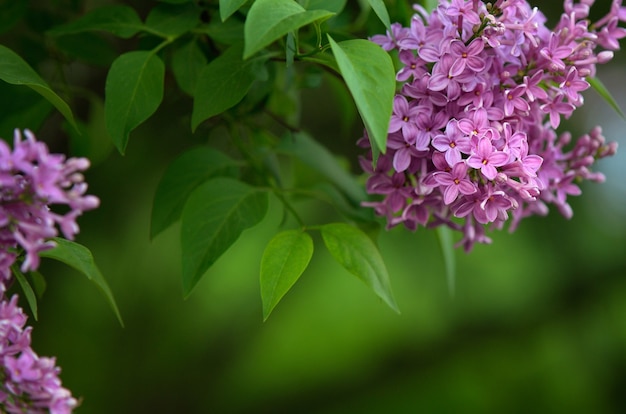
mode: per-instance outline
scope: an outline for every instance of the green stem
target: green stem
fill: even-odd
[[[272,190],[278,199],[279,199],[286,209],[294,218],[303,229],[307,227],[304,222],[293,206],[287,200],[282,193],[282,190],[278,188],[273,186]]]

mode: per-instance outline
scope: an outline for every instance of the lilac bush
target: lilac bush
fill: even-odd
[[[6,292],[14,280],[13,272],[18,270],[15,266],[21,262],[19,270],[24,272],[37,270],[39,264],[39,253],[55,246],[51,238],[57,236],[59,227],[64,237],[72,240],[79,229],[75,219],[84,211],[96,208],[99,204],[98,197],[86,195],[87,185],[81,172],[90,166],[88,160],[83,158],[67,158],[59,154],[51,154],[45,144],[36,140],[33,134],[27,129],[24,133],[26,140],[16,129],[13,149],[0,139],[0,411],[12,413],[46,413],[61,414],[71,412],[77,403],[68,390],[62,387],[59,377],[60,369],[56,366],[54,358],[39,357],[31,348],[31,327],[25,327],[27,317],[17,304],[18,296],[14,295],[9,299]],[[58,204],[67,206],[68,211],[62,214],[53,211],[50,206]]]
[[[626,9],[620,0],[614,0],[607,15],[594,23],[589,22],[589,12],[594,0],[564,1],[564,12],[554,29],[547,28],[545,15],[524,0],[500,0],[490,3],[474,0],[441,1],[431,14],[417,4],[409,28],[393,23],[391,32],[370,39],[388,51],[396,50],[401,67],[396,78],[402,85],[394,100],[386,151],[373,165],[371,152],[361,160],[362,168],[369,174],[367,189],[370,194],[382,195],[382,200],[365,203],[387,219],[388,227],[404,224],[409,229],[445,225],[464,234],[459,244],[469,252],[475,243],[490,243],[485,227],[500,228],[510,219],[510,231],[514,230],[523,218],[536,214],[545,215],[551,203],[567,218],[573,217],[567,197],[581,194],[579,183],[584,180],[602,182],[605,176],[590,169],[595,161],[615,153],[616,143],[607,143],[599,126],[575,140],[569,132],[556,132],[563,118],[568,119],[575,109],[583,104],[582,92],[590,87],[589,79],[596,75],[596,64],[609,62],[626,31],[617,24],[626,20]],[[362,147],[370,148],[366,137],[358,142]]]

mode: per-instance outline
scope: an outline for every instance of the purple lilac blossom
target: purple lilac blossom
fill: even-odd
[[[59,377],[60,369],[53,358],[39,357],[31,348],[30,327],[25,327],[26,317],[17,303],[18,295],[7,298],[6,291],[13,282],[12,267],[19,265],[22,272],[37,270],[39,263],[39,252],[54,247],[54,242],[50,240],[61,232],[67,239],[73,239],[79,229],[75,219],[85,211],[96,208],[100,203],[97,197],[85,194],[87,189],[82,172],[90,166],[88,160],[83,158],[67,158],[59,154],[51,154],[45,144],[36,140],[35,136],[28,130],[24,131],[24,140],[20,131],[15,130],[13,149],[0,139],[0,412],[68,414],[79,404],[68,390],[62,387]],[[65,214],[59,214],[51,208],[55,205],[65,205]]]
[[[617,24],[626,21],[626,9],[620,0],[613,0],[609,13],[593,24],[589,21],[589,12],[594,0],[565,0],[563,14],[554,28],[547,28],[545,16],[525,0],[497,0],[489,3],[475,0],[441,0],[430,14],[417,4],[409,29],[394,23],[391,34],[374,36],[371,40],[387,50],[398,50],[401,65],[396,80],[403,83],[395,99],[386,153],[380,155],[375,168],[371,167],[371,152],[360,161],[368,176],[367,191],[383,198],[365,203],[387,219],[388,227],[402,224],[411,229],[446,225],[464,234],[458,245],[470,252],[475,243],[490,243],[484,227],[501,228],[507,220],[512,232],[524,217],[546,214],[551,203],[568,219],[573,214],[566,197],[581,194],[579,183],[584,180],[602,182],[605,176],[590,169],[595,160],[615,154],[617,143],[606,143],[599,126],[575,141],[568,132],[557,133],[556,128],[583,103],[582,92],[591,86],[586,78],[595,76],[597,64],[610,61],[626,31]],[[365,136],[358,144],[365,148],[371,147]]]
[[[89,161],[84,158],[66,158],[60,154],[50,154],[46,145],[36,140],[33,134],[28,130],[24,131],[25,140],[19,130],[15,130],[13,150],[0,139],[0,266],[0,294],[6,290],[5,284],[11,275],[10,267],[18,258],[18,254],[24,254],[21,271],[31,271],[37,269],[39,262],[39,252],[55,246],[49,239],[58,235],[57,225],[66,239],[73,239],[78,230],[76,219],[83,212],[98,207],[100,199],[91,195],[86,195],[87,187],[81,172],[89,167]],[[51,205],[66,205],[70,210],[63,214],[53,212]]]
[[[18,296],[14,294],[9,301],[4,296],[0,304],[0,412],[15,413],[48,414],[69,414],[78,404],[69,391],[62,387],[59,377],[60,368],[56,366],[54,358],[39,357],[30,347],[32,327],[25,327],[27,317],[17,304]]]

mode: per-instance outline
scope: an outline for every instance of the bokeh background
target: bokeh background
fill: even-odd
[[[547,217],[527,219],[513,235],[506,231],[492,232],[493,245],[478,245],[469,255],[457,250],[456,295],[450,296],[435,233],[422,229],[413,234],[401,228],[379,234],[379,243],[402,315],[393,314],[367,287],[334,262],[317,237],[311,266],[263,324],[258,276],[262,251],[282,221],[275,199],[264,222],[246,232],[211,269],[188,300],[183,300],[180,277],[180,250],[177,225],[150,241],[149,230],[152,196],[168,163],[182,150],[206,138],[189,133],[190,100],[175,92],[171,78],[166,100],[155,116],[133,133],[125,156],[105,151],[86,176],[92,192],[101,198],[102,207],[82,217],[79,241],[91,249],[116,298],[126,326],[121,328],[99,291],[79,274],[60,264],[45,261],[42,271],[49,281],[33,331],[34,348],[42,355],[57,355],[64,384],[83,400],[79,413],[435,413],[626,413],[626,150],[626,123],[593,90],[585,93],[586,104],[564,125],[579,135],[599,123],[608,139],[619,141],[623,151],[596,166],[608,176],[606,184],[583,184],[583,196],[571,200],[575,216],[569,221],[554,213]],[[356,169],[358,121],[345,133],[343,113],[324,86],[303,91],[303,125]],[[598,72],[621,106],[626,109],[626,64],[623,55]],[[50,24],[36,20],[49,6],[30,1],[25,18],[0,37],[0,42],[18,49],[37,46],[19,38],[20,25]],[[59,132],[60,119],[40,125],[38,134],[52,145],[65,150],[67,133]],[[325,213],[314,205],[302,205],[307,220],[323,222]],[[103,75],[89,77],[93,94],[102,94]],[[544,6],[550,16],[558,16],[559,3]],[[70,67],[70,76],[85,76],[85,67]],[[0,100],[6,105],[17,89],[8,88]],[[150,7],[151,1],[126,2],[140,9]],[[608,9],[609,1],[597,1],[597,7]],[[106,2],[83,2],[88,9]],[[58,6],[79,2],[55,1]]]

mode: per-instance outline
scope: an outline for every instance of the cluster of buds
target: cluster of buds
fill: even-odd
[[[66,414],[71,412],[77,403],[68,390],[62,387],[58,375],[60,371],[53,358],[39,357],[31,348],[31,327],[25,327],[26,317],[17,303],[17,295],[7,298],[6,291],[14,280],[12,267],[20,265],[23,272],[36,270],[39,265],[39,252],[55,246],[50,239],[58,235],[57,226],[65,238],[72,239],[79,229],[75,219],[85,211],[95,208],[100,204],[97,197],[85,194],[88,187],[81,172],[90,166],[88,160],[83,158],[67,158],[59,154],[51,154],[45,144],[36,140],[30,131],[24,131],[25,140],[17,129],[12,150],[4,141],[0,140],[0,412],[17,413],[39,413]],[[63,205],[65,210],[63,214],[55,212],[50,207],[55,205]]]
[[[583,180],[602,181],[605,177],[589,168],[596,160],[615,153],[617,143],[606,143],[599,126],[573,142],[570,133],[556,133],[562,117],[569,118],[574,110],[583,104],[581,92],[591,87],[587,79],[595,76],[596,64],[608,62],[619,47],[618,40],[626,36],[626,30],[617,26],[620,21],[626,21],[626,9],[620,0],[614,0],[607,15],[592,25],[588,18],[593,0],[565,0],[564,12],[555,28],[547,29],[545,16],[525,0],[495,0],[489,3],[477,0],[442,0],[430,14],[418,4],[409,28],[394,23],[391,32],[370,39],[388,51],[397,50],[402,67],[396,75],[402,87],[395,97],[386,150],[373,167],[371,153],[360,161],[368,176],[367,191],[383,196],[381,200],[365,203],[387,219],[389,227],[402,224],[411,229],[444,225],[464,233],[460,244],[469,252],[476,242],[489,243],[484,226],[501,228],[511,215],[511,230],[515,229],[521,219],[536,214],[547,215],[548,204],[554,204],[567,219],[573,215],[566,196],[580,194],[579,182]],[[362,147],[370,148],[366,137],[359,142]]]

